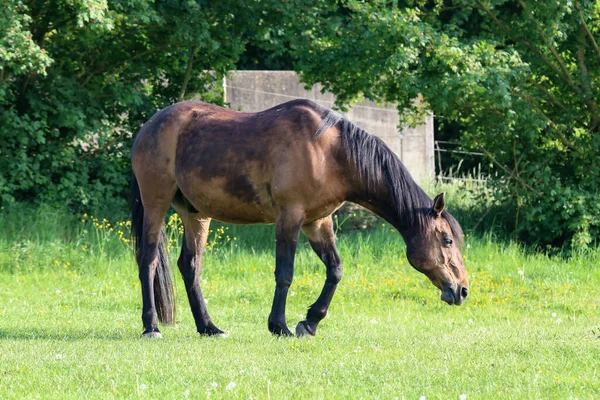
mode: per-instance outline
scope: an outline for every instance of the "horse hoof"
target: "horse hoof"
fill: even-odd
[[[228,336],[228,333],[225,332],[219,329],[215,326],[210,326],[205,328],[197,332],[202,336],[219,337],[223,337],[223,338]]]
[[[304,337],[314,338],[315,336],[309,329],[307,325],[306,321],[300,321],[296,327],[296,334],[297,338]]]
[[[289,337],[294,336],[291,332],[287,327],[286,325],[282,326],[278,324],[269,322],[269,330],[274,336]]]
[[[156,339],[160,339],[162,338],[162,334],[160,332],[152,331],[150,332],[146,332],[142,334],[142,338]]]

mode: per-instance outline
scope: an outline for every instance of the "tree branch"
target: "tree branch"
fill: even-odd
[[[523,44],[532,51],[564,81],[565,81],[576,94],[584,99],[584,103],[592,114],[593,118],[597,113],[597,105],[591,96],[590,90],[590,97],[584,94],[582,89],[577,85],[561,57],[556,49],[548,39],[544,33],[539,23],[535,22],[541,38],[544,43],[560,67],[559,68],[553,63],[538,49],[534,45],[528,41],[515,35],[511,29],[504,24],[479,0],[477,2],[481,8],[500,28],[504,30],[506,34]],[[527,7],[523,0],[517,0],[523,9],[526,9]],[[592,125],[597,125],[594,121]]]
[[[592,45],[596,51],[597,55],[600,60],[600,49],[587,24],[584,18],[583,13],[580,8],[578,2],[576,2],[575,5],[576,9],[579,11],[579,15],[581,23]]]
[[[558,53],[556,49],[548,39],[544,33],[543,30],[537,20],[533,19],[542,40],[553,56],[559,65],[562,71],[563,80],[565,80],[577,94],[582,95],[582,90],[577,86],[564,62],[562,58]],[[524,10],[528,7],[523,0],[519,0],[518,2]]]
[[[459,5],[455,6],[450,6],[442,7],[438,9],[434,8],[433,10],[427,11],[423,11],[419,13],[417,13],[417,15],[422,16],[428,16],[441,14],[443,12],[454,11],[452,10],[460,9],[466,7],[463,5]]]
[[[5,67],[5,61],[1,61],[3,62],[0,62],[0,84],[4,82],[5,70],[4,65]]]
[[[479,0],[477,2],[481,8],[479,9],[486,13],[494,22],[497,25],[510,37],[520,43],[524,45],[532,51],[550,68],[562,79],[564,79],[563,75],[558,67],[551,62],[544,54],[531,43],[528,41],[515,35],[511,29],[504,24]]]
[[[129,134],[128,130],[116,128],[115,131],[117,134],[113,136],[102,145],[94,149],[90,149],[89,151],[81,153],[78,157],[80,160],[84,160],[92,158],[110,149],[111,147],[127,138]]]
[[[72,21],[74,21],[77,19],[76,16],[71,16],[55,23],[51,22],[48,30],[56,30],[61,27]]]
[[[478,145],[480,149],[494,164],[498,166],[507,173],[509,174],[509,179],[513,179],[520,183],[524,187],[535,193],[540,193],[531,186],[525,182],[519,177],[514,177],[514,170],[512,170],[497,161],[493,155],[482,147],[483,146]]]
[[[570,112],[564,104],[548,91],[547,87],[546,89],[542,84],[533,80],[532,82],[534,86],[535,86],[546,95],[551,102],[557,106],[563,111],[566,112]]]
[[[564,146],[570,149],[575,149],[575,145],[570,141],[567,138],[561,131],[558,126],[541,108],[535,101],[534,99],[527,95],[523,95],[523,98],[527,104],[528,104],[532,107],[546,119],[546,121],[554,131],[558,134],[558,138]]]
[[[82,86],[86,86],[95,75],[106,72],[109,70],[119,70],[123,68],[127,64],[138,59],[148,55],[159,51],[171,46],[177,46],[173,43],[165,43],[161,45],[134,55],[122,61],[118,67],[110,68],[114,65],[108,66],[103,66],[90,73],[81,83]]]
[[[193,63],[196,51],[196,45],[192,45],[189,52],[189,58],[188,63],[184,77],[181,90],[179,97],[179,101],[183,101],[184,99],[185,94],[191,75]]]
[[[584,101],[590,112],[592,117],[591,124],[592,126],[597,125],[600,121],[600,115],[598,111],[598,106],[593,94],[593,90],[590,83],[590,76],[585,61],[585,30],[582,24],[580,24],[579,34],[580,32],[579,42],[580,42],[576,53],[577,63],[581,77],[581,81],[585,95],[584,97]]]

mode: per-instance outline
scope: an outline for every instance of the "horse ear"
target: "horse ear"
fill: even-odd
[[[433,204],[432,211],[435,217],[437,217],[443,212],[445,208],[445,204],[444,193],[439,193],[435,198]]]

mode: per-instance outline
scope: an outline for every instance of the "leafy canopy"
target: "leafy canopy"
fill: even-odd
[[[499,181],[506,202],[514,205],[514,225],[522,239],[541,244],[587,246],[600,237],[600,202],[596,201],[600,184],[600,120],[598,83],[600,78],[600,2],[588,0],[468,0],[342,1],[288,0],[224,1],[60,0],[54,2],[7,0],[0,11],[0,198],[4,203],[17,200],[58,201],[74,209],[92,209],[124,199],[128,181],[130,136],[159,108],[199,93],[206,101],[223,101],[211,92],[226,72],[238,66],[265,67],[294,66],[308,84],[319,82],[336,94],[341,105],[352,103],[360,97],[398,103],[406,121],[430,108],[441,120],[461,125],[461,144],[484,152],[503,173]],[[411,101],[418,95],[424,100],[419,105]]]
[[[20,201],[56,201],[76,209],[91,210],[113,202],[123,205],[129,172],[128,154],[132,135],[158,109],[199,93],[206,99],[218,102],[220,97],[209,94],[228,70],[233,69],[243,50],[247,31],[259,33],[266,21],[262,14],[264,7],[245,7],[245,2],[236,0],[214,1],[77,0],[60,0],[51,2],[7,0],[0,11],[0,134],[3,142],[0,151],[0,198],[3,202]]]
[[[541,244],[586,246],[600,238],[600,206],[597,197],[600,184],[600,124],[599,94],[600,64],[600,3],[595,1],[489,0],[386,1],[378,0],[366,2],[349,0],[329,7],[316,6],[315,12],[304,12],[290,46],[304,80],[310,83],[320,82],[337,95],[340,102],[349,103],[361,97],[398,103],[409,123],[409,117],[428,108],[444,120],[459,122],[463,129],[461,141],[468,146],[483,151],[503,172],[500,182],[507,200],[515,205],[516,227],[523,239]],[[425,102],[418,106],[410,101],[420,95]]]

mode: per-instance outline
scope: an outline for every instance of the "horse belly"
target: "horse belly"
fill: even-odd
[[[179,186],[183,194],[202,217],[208,217],[229,223],[245,224],[262,223],[271,223],[275,221],[275,209],[268,188],[268,184],[257,184],[244,174],[231,177],[218,177],[207,180],[196,179],[193,184],[189,184],[189,179],[183,179],[187,183]]]
[[[231,202],[228,204],[217,204],[215,203],[207,204],[200,208],[199,212],[201,215],[227,223],[240,224],[267,224],[275,222],[274,209],[263,208],[245,205],[241,207],[237,204]]]

